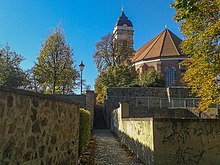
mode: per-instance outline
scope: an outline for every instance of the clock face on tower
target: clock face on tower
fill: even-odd
[[[123,27],[127,27],[127,25],[125,24],[123,24]]]

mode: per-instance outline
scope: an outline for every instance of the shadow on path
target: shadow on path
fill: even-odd
[[[117,138],[109,129],[94,129],[94,136],[96,140],[95,158],[94,163],[96,165],[143,165],[143,163],[134,156]]]
[[[96,105],[94,112],[94,129],[107,129],[106,124],[104,119],[103,110],[103,106],[101,105]]]

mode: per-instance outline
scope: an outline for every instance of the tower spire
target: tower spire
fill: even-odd
[[[124,6],[122,4],[122,12],[124,12]]]

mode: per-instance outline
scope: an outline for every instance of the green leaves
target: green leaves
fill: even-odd
[[[154,70],[152,70],[141,74],[139,77],[138,82],[137,84],[142,87],[165,87],[165,80],[162,79],[161,74],[158,73]]]
[[[103,71],[107,71],[107,70],[109,66],[115,66],[119,65],[123,63],[129,63],[129,58],[133,53],[134,52],[133,48],[130,47],[131,44],[129,43],[131,42],[129,38],[117,40],[114,38],[113,34],[109,33],[101,38],[101,39],[96,45],[96,50],[94,54],[93,53],[93,58],[95,62],[99,73],[100,73]]]
[[[65,37],[62,33],[61,31],[61,27],[59,25],[58,29],[55,29],[53,33],[48,36],[40,51],[40,55],[41,56],[37,57],[38,63],[35,63],[34,70],[35,79],[37,80],[40,85],[41,83],[41,91],[45,93],[55,94],[56,93],[61,93],[65,94],[70,92],[75,89],[76,83],[76,79],[78,78],[79,74],[77,70],[76,70],[74,66],[73,55],[73,51],[70,46],[71,45],[66,44]]]
[[[131,46],[131,42],[132,42],[129,37],[128,37],[124,39],[115,39],[113,34],[109,33],[101,38],[101,39],[96,45],[96,50],[94,54],[93,53],[93,58],[96,64],[97,70],[98,68],[99,75],[96,79],[95,86],[95,90],[98,94],[96,98],[99,103],[103,103],[105,94],[108,87],[125,87],[130,86],[135,83],[136,76],[137,76],[135,71],[131,68],[125,65],[130,65],[130,61],[129,57],[133,56],[134,51],[132,47]]]
[[[81,108],[80,109],[80,120],[79,137],[79,154],[81,154],[86,148],[90,140],[91,134],[91,125],[90,120],[91,122],[90,118],[91,118],[90,112]]]
[[[0,50],[0,85],[2,85],[15,88],[22,87],[23,87],[26,77],[25,72],[21,69],[20,64],[24,59],[23,57],[15,52],[11,51],[9,46],[7,45],[6,47]]]
[[[97,96],[97,100],[99,103],[103,103],[104,101],[104,97],[106,93],[106,89],[110,87],[125,87],[134,86],[136,82],[136,80],[138,76],[136,72],[133,67],[131,67],[121,64],[122,65],[114,66],[110,66],[106,72],[101,72],[97,78],[96,77],[95,86],[95,92],[99,94]]]

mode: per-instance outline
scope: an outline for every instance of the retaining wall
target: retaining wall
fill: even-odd
[[[136,98],[147,97],[167,98],[166,89],[167,88],[163,88],[145,87],[146,88],[138,87],[130,87],[126,88],[108,88],[107,90],[107,94],[104,106],[104,115],[107,125],[108,128],[112,127],[111,126],[111,121],[112,111],[115,109],[119,108],[119,103],[123,101],[127,102],[129,103],[129,107],[131,107],[130,114],[131,115],[135,116],[137,113],[135,112],[137,112],[135,107],[138,106],[140,106],[141,103],[137,102]],[[154,104],[153,101],[152,104]]]
[[[121,137],[122,141],[147,165],[181,165],[185,164],[190,165],[205,165],[209,164],[216,165],[220,164],[220,119],[191,119],[157,118],[129,118],[129,116],[125,117],[130,113],[126,110],[125,112],[119,108],[114,111],[113,122],[113,131]],[[124,118],[120,117],[124,115]]]
[[[77,164],[78,156],[79,121],[79,103],[51,96],[15,89],[7,89],[0,86],[0,164],[6,165],[7,164],[20,164],[24,165],[35,164],[43,165],[56,164],[60,165],[67,164]]]

